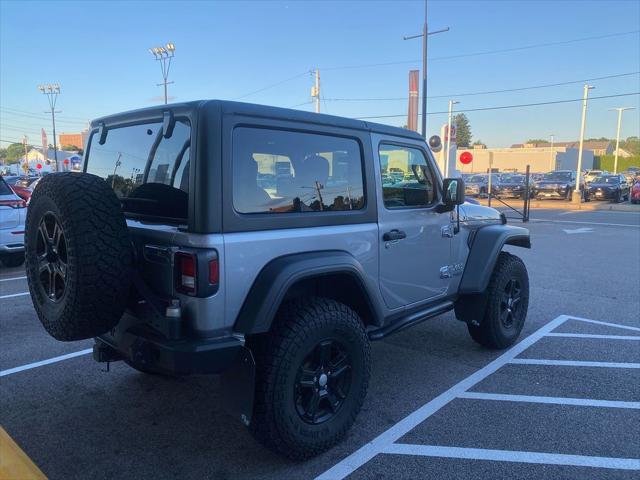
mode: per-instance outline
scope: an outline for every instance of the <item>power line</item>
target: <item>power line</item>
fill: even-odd
[[[483,56],[492,54],[503,53],[553,46],[563,45],[585,41],[609,38],[640,33],[640,30],[634,30],[632,31],[620,32],[595,36],[577,38],[568,40],[527,45],[502,49],[490,50],[457,54],[437,57],[430,57],[430,61],[464,58],[476,56]],[[408,64],[414,64],[421,60],[404,60],[402,61],[395,61],[369,64],[349,65],[329,67],[322,67],[322,70],[332,70],[353,69],[375,67]]]
[[[544,88],[568,85],[606,79],[635,75],[640,74],[640,71],[632,72],[577,80],[540,85],[497,90],[460,93],[456,93],[437,95],[430,95],[428,99],[439,98],[446,98],[481,95],[521,91]],[[409,97],[386,97],[382,98],[378,97],[379,98],[325,98],[325,100],[330,101],[397,101],[401,100],[406,101]]]
[[[275,87],[293,80],[309,74],[309,70],[304,72],[296,75],[259,89],[242,95],[238,97],[233,98],[232,100],[238,100]]]
[[[5,115],[11,115],[19,117],[26,119],[46,121],[50,119],[47,118],[29,114],[18,113],[14,112],[0,111],[0,114]],[[86,121],[82,122],[83,121],[67,120],[63,119],[61,120],[57,120],[57,123],[63,123],[77,125],[86,125],[87,123]]]
[[[27,115],[49,119],[49,117],[41,113],[33,112],[7,107],[2,106],[0,109],[5,111],[8,113],[12,113],[24,115]],[[62,119],[74,120],[74,119],[80,122],[86,123],[86,118],[71,116],[61,116]]]
[[[456,110],[456,113],[493,110],[528,107],[546,105],[566,103],[584,101],[580,98],[578,99],[573,99],[561,100],[542,102],[522,104],[508,105],[489,107],[484,107],[469,109]],[[391,118],[406,117],[407,113],[392,115],[383,115],[369,116],[353,117],[356,119],[362,119]],[[640,95],[640,92],[627,93],[610,95],[594,97],[590,97],[589,100],[612,98],[636,95]],[[439,111],[437,112],[427,112],[427,115],[448,114],[448,111]]]

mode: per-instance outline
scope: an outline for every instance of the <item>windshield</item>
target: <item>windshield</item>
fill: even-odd
[[[615,184],[619,183],[619,178],[615,176],[599,176],[595,178],[593,183],[600,183]]]
[[[508,183],[524,183],[525,177],[523,176],[517,176],[513,175],[515,176],[509,176],[504,179],[503,182]]]
[[[551,180],[558,181],[556,180],[566,181],[571,180],[571,173],[569,172],[550,172],[546,174],[545,174],[543,178],[545,180]]]

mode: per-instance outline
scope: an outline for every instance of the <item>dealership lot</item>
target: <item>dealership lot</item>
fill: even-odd
[[[640,214],[631,212],[532,210],[532,251],[513,250],[525,260],[531,279],[530,313],[520,343],[504,353],[484,350],[473,343],[463,326],[450,313],[373,345],[374,366],[369,394],[356,424],[343,443],[315,459],[301,463],[287,461],[258,446],[240,424],[222,409],[217,377],[166,378],[143,375],[122,364],[112,364],[109,373],[86,353],[92,341],[61,343],[50,338],[40,326],[30,302],[22,269],[0,270],[0,423],[49,478],[358,478],[636,478],[640,464]],[[56,358],[56,363],[38,364]]]

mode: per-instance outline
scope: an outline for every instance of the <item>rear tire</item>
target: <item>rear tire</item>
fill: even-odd
[[[0,259],[3,265],[8,268],[12,268],[17,267],[21,265],[25,262],[25,256],[24,252],[17,252],[19,253],[14,253],[3,255]]]
[[[281,307],[270,332],[247,339],[256,361],[256,382],[254,407],[250,430],[255,438],[269,448],[292,459],[304,459],[321,453],[340,441],[354,422],[363,402],[368,386],[371,362],[369,341],[363,325],[357,314],[345,305],[330,299],[314,297],[289,302]]]
[[[113,191],[101,178],[90,174],[65,172],[48,175],[42,178],[32,195],[26,221],[26,272],[33,305],[45,329],[56,339],[66,341],[86,339],[106,333],[118,323],[125,309],[130,285],[130,267],[132,260],[132,248],[120,203]]]
[[[503,349],[509,347],[517,340],[523,327],[528,309],[529,289],[528,273],[524,264],[519,257],[503,251],[499,255],[486,292],[487,302],[485,313],[479,325],[467,324],[468,330],[472,338],[481,345],[494,349]]]

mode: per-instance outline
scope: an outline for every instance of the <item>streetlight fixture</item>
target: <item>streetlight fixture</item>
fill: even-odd
[[[408,36],[404,36],[403,39],[406,40],[418,38],[422,38],[422,123],[422,134],[425,139],[427,139],[426,121],[427,99],[427,36],[448,31],[449,31],[449,27],[444,28],[436,31],[430,32],[428,31],[427,20],[427,0],[424,1],[424,19],[423,30],[421,34],[419,34]]]
[[[58,96],[61,92],[61,88],[60,84],[56,83],[52,84],[50,83],[38,85],[38,90],[43,94],[47,96],[50,107],[51,114],[52,118],[53,140],[54,144],[54,149],[55,171],[58,167],[57,160],[57,145],[55,121],[55,108],[57,101]],[[46,161],[48,158],[47,152],[43,152]]]
[[[163,79],[163,83],[157,84],[157,86],[164,86],[164,103],[168,104],[168,96],[167,85],[175,82],[168,82],[168,76],[171,64],[171,61],[175,54],[176,47],[173,43],[169,42],[164,46],[154,47],[149,49],[149,52],[154,56],[155,60],[160,62]]]
[[[611,111],[617,111],[618,113],[617,131],[616,138],[616,147],[614,161],[614,173],[617,173],[618,159],[619,152],[620,132],[622,119],[622,115],[623,111],[628,110],[632,110],[636,108],[632,107],[616,107],[618,108],[608,109]]]
[[[452,122],[452,109],[454,104],[458,104],[461,102],[454,100],[449,100],[448,105],[448,119],[447,136],[446,149],[444,171],[444,177],[447,178],[449,173],[450,149],[451,138]]]
[[[585,83],[583,93],[583,100],[582,115],[580,136],[578,158],[576,174],[576,183],[572,198],[572,202],[581,203],[582,197],[580,190],[580,186],[583,150],[584,136],[586,121],[586,116],[588,96],[588,91],[596,87],[586,84]]]

